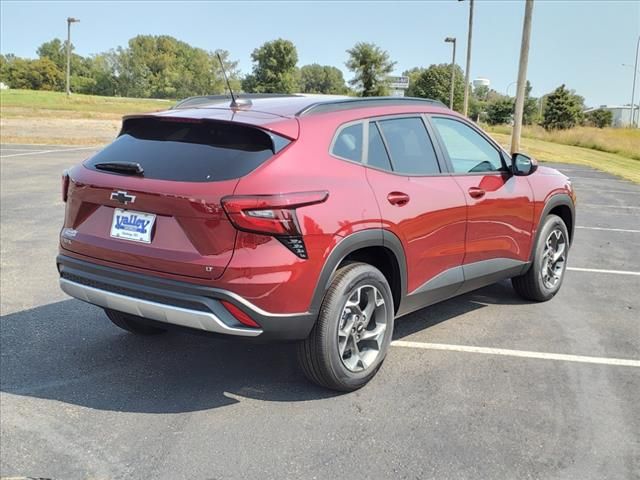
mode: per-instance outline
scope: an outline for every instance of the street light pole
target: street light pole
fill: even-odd
[[[470,81],[470,72],[471,54],[472,40],[473,18],[474,4],[474,0],[469,0],[469,15],[468,32],[467,49],[466,56],[465,79],[464,97],[463,104],[463,115],[467,116],[468,110],[469,97]]]
[[[71,41],[70,32],[71,24],[78,22],[81,20],[71,17],[67,17],[67,30],[68,30],[66,50],[67,55],[66,76],[66,92],[67,96],[70,96],[70,74],[71,52]]]
[[[517,153],[520,148],[520,140],[522,125],[524,106],[528,59],[531,29],[531,20],[534,0],[526,0],[520,56],[518,77],[516,88],[516,98],[514,118],[514,123],[511,142],[511,154]]]
[[[444,41],[447,43],[453,43],[453,50],[451,68],[451,77],[450,98],[450,109],[454,110],[453,109],[454,96],[455,76],[455,67],[456,45],[456,37],[446,37]]]

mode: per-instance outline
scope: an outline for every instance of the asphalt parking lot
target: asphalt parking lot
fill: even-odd
[[[230,478],[346,478],[639,479],[640,467],[640,186],[581,166],[556,166],[572,177],[579,197],[577,228],[565,282],[558,296],[546,304],[530,304],[519,299],[506,281],[412,314],[398,321],[392,349],[380,373],[365,389],[339,396],[309,384],[295,365],[293,345],[252,345],[183,334],[139,339],[112,326],[100,309],[66,297],[58,288],[54,260],[63,211],[60,195],[60,171],[91,154],[90,148],[6,145],[1,147],[1,252],[0,475],[64,479],[151,478],[225,479]]]

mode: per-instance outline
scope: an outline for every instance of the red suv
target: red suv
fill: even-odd
[[[118,139],[89,159],[65,173],[61,191],[67,207],[57,260],[61,288],[71,296],[102,307],[115,325],[136,334],[156,334],[176,326],[224,335],[258,339],[299,341],[299,361],[309,379],[328,388],[347,391],[362,387],[379,370],[391,341],[395,318],[440,301],[509,277],[520,296],[540,302],[554,297],[561,285],[574,227],[574,194],[568,177],[521,154],[511,156],[471,122],[435,101],[410,98],[346,98],[325,96],[265,95],[248,97],[230,105],[227,97],[193,97],[161,113],[125,117]]]

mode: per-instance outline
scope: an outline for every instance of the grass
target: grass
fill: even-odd
[[[525,126],[522,135],[524,137],[562,144],[587,148],[617,154],[640,161],[640,129],[628,128],[607,128],[601,129],[593,127],[578,127],[567,130],[548,131],[539,126]],[[511,126],[491,126],[486,129],[492,133],[511,135]]]
[[[588,148],[566,145],[538,139],[525,137],[521,139],[521,147],[522,151],[530,154],[538,160],[571,164],[584,165],[625,178],[640,184],[640,161],[614,153],[605,152]],[[508,150],[510,146],[511,136],[508,134],[495,132],[490,135]]]
[[[174,101],[164,100],[93,96],[89,95],[73,94],[68,98],[65,93],[58,92],[23,90],[11,90],[0,91],[0,104],[2,118],[81,118],[104,119],[118,119],[127,114],[164,110],[173,105]]]

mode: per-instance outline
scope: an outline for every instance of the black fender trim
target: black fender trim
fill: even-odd
[[[388,248],[394,255],[398,265],[400,273],[400,295],[401,301],[406,296],[407,282],[407,265],[403,247],[401,242],[397,236],[388,230],[380,229],[367,229],[352,234],[346,237],[335,246],[329,255],[324,265],[317,282],[309,311],[317,314],[319,311],[326,292],[330,285],[331,280],[340,263],[351,253],[362,248],[368,247],[379,246]]]
[[[535,236],[531,246],[531,251],[529,257],[529,264],[523,269],[522,274],[524,274],[531,264],[535,251],[535,247],[538,241],[541,229],[540,227],[543,220],[549,214],[551,210],[559,206],[565,206],[570,209],[571,213],[572,222],[569,233],[571,243],[573,243],[575,227],[575,206],[571,197],[565,193],[559,193],[550,197],[547,201],[540,216],[538,224],[536,227]]]

